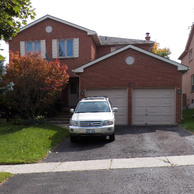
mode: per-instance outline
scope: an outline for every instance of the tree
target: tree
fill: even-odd
[[[10,38],[14,37],[20,29],[22,25],[26,25],[27,24],[27,20],[30,16],[31,19],[34,19],[36,14],[35,13],[35,12],[31,5],[31,1],[29,0],[0,0],[0,40],[4,40],[6,41],[10,40]]]
[[[160,44],[156,42],[155,43],[153,47],[152,52],[156,54],[166,58],[169,59],[169,54],[170,56],[171,52],[169,48],[162,48],[164,49],[159,48]]]
[[[61,64],[59,60],[48,61],[40,57],[38,53],[34,54],[30,52],[25,56],[20,56],[18,52],[16,53],[10,52],[10,63],[6,67],[7,72],[3,79],[4,83],[8,83],[12,81],[14,84],[14,90],[11,92],[7,92],[6,97],[8,106],[15,110],[24,118],[34,118],[39,115],[44,114],[45,109],[54,102],[57,97],[61,94],[62,90],[68,82],[69,77],[66,71],[68,66]]]

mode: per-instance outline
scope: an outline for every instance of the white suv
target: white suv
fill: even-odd
[[[74,114],[72,115],[69,126],[70,138],[71,142],[73,142],[76,140],[76,136],[109,136],[109,141],[113,141],[115,140],[115,136],[114,132],[115,128],[115,112],[119,109],[115,107],[113,109],[109,100],[107,97],[86,97],[79,102],[75,110],[71,108],[70,112]]]

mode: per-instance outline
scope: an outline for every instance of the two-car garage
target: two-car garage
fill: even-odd
[[[116,114],[116,125],[172,125],[181,122],[182,116],[181,97],[182,99],[182,76],[188,69],[188,67],[174,61],[170,60],[138,47],[132,45],[128,45],[97,59],[81,66],[73,71],[79,76],[80,82],[80,91],[81,97],[90,96],[107,96],[111,99],[113,106],[117,106],[119,110]]]
[[[150,125],[171,124],[175,124],[175,114],[176,110],[175,89],[173,88],[138,88],[132,89],[132,100],[128,98],[128,89],[104,89],[86,90],[87,96],[106,96],[110,98],[112,105],[118,107],[119,111],[116,114],[116,121],[117,125],[128,125],[128,117],[131,117],[133,125]],[[132,113],[129,113],[128,108],[128,103],[131,103]]]

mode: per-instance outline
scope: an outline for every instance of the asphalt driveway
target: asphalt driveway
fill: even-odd
[[[183,129],[177,126],[149,126],[144,127],[118,126],[116,128],[116,138],[114,142],[109,142],[103,138],[96,137],[90,138],[83,138],[79,139],[76,143],[71,143],[69,138],[62,143],[47,156],[42,162],[62,162],[71,161],[94,160],[104,159],[119,158],[129,158],[146,157],[169,156],[190,155],[194,155],[194,135]]]

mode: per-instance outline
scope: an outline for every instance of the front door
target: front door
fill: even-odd
[[[71,107],[75,107],[79,101],[79,79],[77,78],[71,78],[68,85],[69,89],[68,87],[68,105]]]

